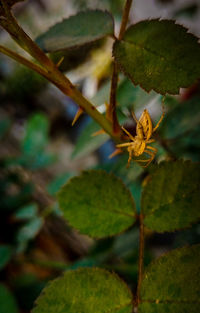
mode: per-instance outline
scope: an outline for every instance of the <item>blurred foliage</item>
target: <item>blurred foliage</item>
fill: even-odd
[[[27,166],[32,169],[36,169],[42,167],[50,165],[55,159],[55,157],[46,151],[46,149],[48,142],[49,121],[48,121],[47,117],[41,114],[36,114],[30,119],[25,127],[25,134],[24,138],[22,142],[22,157],[17,161],[22,165],[26,167]]]
[[[12,255],[12,248],[8,245],[0,245],[0,270],[3,269],[10,260]]]
[[[100,47],[103,41],[102,39],[99,40],[93,43],[89,43],[84,45],[85,46],[72,48],[70,50],[66,50],[61,52],[58,52],[50,53],[50,58],[54,61],[52,62],[57,63],[62,59],[60,58],[64,57],[63,61],[59,67],[59,69],[63,72],[69,71],[77,67],[86,61],[90,57],[91,53],[94,49]]]
[[[195,161],[199,161],[200,149],[200,107],[199,109],[200,95],[195,95],[195,96],[181,103],[177,101],[174,101],[173,105],[169,105],[169,111],[164,120],[162,125],[161,132],[163,136],[168,143],[170,148],[177,157],[186,157]],[[170,99],[169,97],[167,103],[169,103]]]
[[[35,239],[43,225],[43,219],[40,215],[37,201],[35,198],[35,183],[31,180],[30,170],[47,166],[42,157],[42,154],[46,147],[48,139],[47,130],[48,132],[48,120],[42,115],[36,114],[28,120],[25,129],[24,137],[19,144],[20,156],[11,158],[6,156],[0,159],[0,195],[1,199],[0,208],[1,217],[0,222],[0,272],[4,269],[7,271],[10,262],[15,267],[13,262],[22,254],[26,253],[33,239]],[[1,306],[0,313],[14,313],[18,311],[16,302],[11,293],[7,288],[2,285],[0,289]],[[1,141],[5,144],[7,135],[13,127],[12,122],[9,118],[0,121],[0,135]],[[27,297],[25,302],[28,310],[31,308],[34,300],[39,293],[42,287],[36,289],[38,290],[34,295],[28,283],[29,293],[26,286]],[[19,301],[17,290],[13,280],[12,285]],[[28,297],[32,299],[28,304]],[[35,157],[38,161],[34,164]],[[35,285],[38,284],[36,277]],[[32,150],[27,149],[31,146]],[[20,149],[20,144],[23,148]],[[46,129],[46,135],[44,131]]]
[[[42,77],[38,74],[25,67],[21,66],[17,66],[12,73],[12,74],[7,76],[4,80],[2,84],[3,96],[4,96],[6,101],[9,99],[13,101],[21,102],[30,101],[34,95],[38,93],[43,90],[46,86],[47,85],[47,81]]]
[[[79,12],[75,15],[61,21],[53,26],[47,31],[36,38],[36,42],[44,52],[53,52],[65,50],[75,47],[94,42],[109,35],[113,36],[114,32],[114,25],[112,15],[108,12],[104,12],[100,10],[92,10],[88,11]],[[90,35],[89,30],[93,29]],[[87,20],[87,23],[84,22]]]
[[[182,16],[190,18],[194,17],[197,13],[198,9],[198,4],[195,2],[191,3],[190,4],[183,7],[177,10],[174,15],[175,18]]]
[[[95,8],[106,9],[113,13],[115,15],[120,15],[122,14],[122,10],[125,2],[125,0],[103,0],[99,2],[98,0],[72,0],[73,3],[77,10],[83,10],[87,8]]]
[[[0,308],[0,312],[3,313],[15,313],[19,312],[17,306],[16,301],[14,297],[8,289],[2,284],[0,284],[0,304],[1,304]]]
[[[38,213],[38,204],[33,202],[34,185],[27,175],[25,168],[23,169],[20,165],[22,159],[28,161],[29,157],[26,158],[26,154],[25,150],[22,150],[22,156],[18,158],[1,158],[0,163],[1,172],[0,179],[0,192],[2,201],[0,205],[1,215],[2,216],[0,224],[1,224],[0,231],[2,240],[7,243],[14,245],[14,252],[24,251],[27,245],[28,241],[34,238],[41,228],[42,224],[42,220]],[[28,169],[32,169],[32,163],[26,161],[26,165],[30,164]],[[28,128],[25,137],[29,135]],[[34,153],[38,153],[37,148]]]

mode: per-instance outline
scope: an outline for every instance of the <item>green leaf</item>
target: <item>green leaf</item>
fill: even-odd
[[[177,249],[161,257],[150,265],[147,269],[142,282],[140,293],[140,297],[142,302],[139,306],[139,313],[189,313],[199,313],[200,275],[200,245],[194,245],[194,246]]]
[[[200,100],[200,96],[196,96],[189,100],[179,103],[175,104],[171,109],[166,115],[162,123],[162,128],[161,130],[165,139],[171,139],[177,137],[180,139],[181,136],[186,137],[186,135],[195,129],[200,125],[200,105],[199,107]]]
[[[22,165],[22,166],[31,168],[33,170],[43,167],[47,166],[55,161],[55,156],[46,152],[46,150],[48,143],[48,139],[49,123],[48,118],[44,115],[39,113],[34,115],[29,119],[25,128],[25,136],[22,142],[22,150],[23,154],[18,158],[16,159],[16,163]]]
[[[48,183],[47,190],[48,191],[50,195],[54,196],[65,183],[73,176],[72,173],[65,173],[63,174],[62,174],[57,177],[49,184]]]
[[[41,228],[43,224],[43,219],[39,217],[35,217],[32,219],[22,227],[20,229],[17,235],[17,240],[20,241],[24,241],[29,240],[33,238],[37,235]]]
[[[12,248],[8,245],[0,245],[0,270],[2,270],[7,264],[10,260],[12,255]]]
[[[27,204],[27,205],[22,207],[15,212],[14,217],[19,220],[28,220],[36,217],[38,212],[38,208],[36,203],[29,203],[31,204]]]
[[[10,127],[11,125],[11,121],[8,117],[4,117],[4,119],[1,119],[0,122],[0,139],[1,139],[3,138]]]
[[[71,155],[72,159],[77,159],[86,156],[90,153],[96,150],[110,138],[107,134],[103,134],[95,136],[92,135],[101,129],[101,128],[95,121],[91,120],[85,127],[82,131],[77,141],[74,149]],[[92,103],[97,106],[109,101],[110,85],[110,81],[108,81],[100,88],[95,96],[91,100]],[[123,91],[120,90],[119,95],[117,93],[117,100],[120,106],[122,106],[130,100],[126,100],[127,94],[123,87]],[[118,119],[120,123],[124,123],[126,118],[118,107],[117,112]],[[135,89],[131,82],[129,81],[132,86],[130,93]],[[138,93],[138,98],[142,96],[142,95]],[[148,94],[144,90],[143,93]],[[121,86],[121,82],[119,86]]]
[[[72,178],[60,191],[58,194],[58,199],[60,207],[63,211],[64,217],[68,220],[70,224],[81,232],[96,238],[100,238],[120,233],[132,225],[135,221],[135,210],[136,212],[134,201],[128,189],[123,185],[122,181],[113,175],[100,170],[91,170],[83,172],[80,176]]]
[[[133,104],[136,98],[136,96],[138,89],[140,89],[139,87],[135,87],[129,79],[126,78],[122,80],[118,87],[116,97],[117,95],[117,102],[119,103],[120,107],[126,107],[132,109],[133,109]]]
[[[175,162],[163,162],[156,167],[154,167],[144,188],[142,195],[142,211],[144,215],[144,225],[157,232],[172,231],[190,226],[192,223],[197,222],[200,217],[199,203],[200,197],[199,198],[200,182],[200,167],[199,163],[193,163],[189,161],[185,161],[180,160]]]
[[[132,84],[131,80],[130,80],[122,74],[119,76],[119,80],[116,97],[117,95],[117,100],[118,108],[124,108],[124,107],[132,109],[132,110],[136,108],[142,109],[140,108],[144,106],[146,107],[151,101],[155,100],[161,96],[157,94],[157,93],[153,91],[149,93],[146,92],[138,86],[136,87]],[[91,100],[91,101],[94,105],[98,106],[106,102],[108,103],[109,102],[110,90],[110,81],[108,81],[100,88],[96,94]]]
[[[20,2],[25,0],[4,0],[7,5],[11,8],[15,3]],[[5,13],[2,3],[1,2],[3,1],[0,1],[0,16],[4,16],[5,14]]]
[[[88,10],[79,13],[66,19],[50,28],[48,31],[37,38],[36,41],[43,50],[47,52],[53,52],[62,50],[78,46],[95,41],[109,35],[113,35],[114,29],[113,18],[109,12],[105,12],[98,10]]]
[[[32,313],[79,313],[77,312],[86,313],[132,313],[132,296],[131,292],[124,282],[120,280],[118,276],[102,269],[94,268],[90,269],[85,268],[67,272],[61,277],[51,282],[44,290],[41,296],[37,299],[36,304],[37,306],[33,309]]]
[[[159,95],[153,91],[149,93],[146,92],[138,86],[135,87],[130,80],[126,78],[120,83],[117,92],[117,101],[120,107],[126,107],[132,110],[136,110],[137,109],[141,110],[141,108],[146,107],[152,101],[157,100],[155,99],[160,97],[160,95]]]
[[[2,284],[0,284],[0,312],[3,313],[17,313],[18,311],[18,310],[15,298],[13,296],[9,290]]]
[[[22,147],[24,154],[29,155],[36,155],[43,150],[46,146],[48,142],[48,135],[49,125],[48,120],[46,116],[42,114],[35,114],[34,116],[29,119],[25,128],[25,135],[24,139],[22,143]]]
[[[18,66],[13,70],[11,74],[5,77],[4,81],[4,85],[6,97],[12,101],[19,103],[29,103],[33,96],[35,99],[38,95],[40,98],[40,93],[46,89],[48,83],[46,79],[38,74],[38,73],[18,64]]]
[[[111,81],[109,80],[107,81],[103,84],[102,85],[98,90],[95,95],[91,98],[91,102],[96,106],[100,106],[101,105],[109,102],[110,91],[111,85]]]
[[[101,129],[99,125],[94,121],[93,120],[88,123],[85,128],[81,133],[76,143],[76,145],[71,155],[72,159],[77,159],[85,156],[97,149],[110,138],[107,134],[103,134],[95,136],[93,136],[93,134]]]
[[[175,156],[185,157],[191,159],[195,161],[200,160],[200,107],[199,105],[200,101],[200,97],[196,96],[189,100],[173,105],[170,110],[166,115],[162,123],[162,126],[160,130],[162,134],[162,137],[169,141],[171,152],[172,150]]]
[[[171,94],[178,94],[181,87],[188,87],[197,81],[200,76],[200,46],[196,37],[189,33],[187,33],[187,29],[180,25],[175,24],[175,22],[170,20],[155,20],[143,21],[131,26],[126,32],[122,41],[118,41],[114,44],[113,53],[116,60],[121,70],[132,80],[135,85],[139,85],[147,91],[154,90],[162,94],[170,93]]]

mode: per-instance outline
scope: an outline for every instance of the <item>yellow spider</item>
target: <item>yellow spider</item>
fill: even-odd
[[[148,162],[142,167],[147,167],[152,161],[157,153],[157,149],[155,147],[151,147],[149,144],[156,141],[154,139],[150,139],[152,135],[156,130],[159,126],[162,121],[164,116],[164,112],[163,112],[161,117],[156,126],[153,129],[152,121],[149,113],[147,109],[145,109],[142,114],[139,120],[138,121],[133,111],[132,114],[133,118],[136,122],[136,135],[135,137],[130,134],[124,127],[122,127],[123,131],[127,134],[131,141],[124,143],[115,145],[118,149],[114,151],[114,153],[109,157],[112,157],[122,152],[121,148],[127,147],[127,150],[129,154],[128,162],[127,167],[129,167],[133,156],[137,157],[145,153],[147,154],[151,157],[147,159],[137,159],[134,161],[139,162]]]

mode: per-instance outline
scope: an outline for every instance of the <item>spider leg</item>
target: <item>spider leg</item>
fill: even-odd
[[[144,151],[146,153],[153,157],[154,157],[156,153],[155,153],[157,150],[155,147],[156,151],[154,149],[154,152],[150,151],[149,152],[146,148]],[[149,147],[148,146],[148,148],[149,148]],[[151,146],[151,148],[152,148],[152,147]]]
[[[161,116],[160,119],[154,128],[153,127],[152,133],[156,131],[156,130],[160,125],[163,119],[165,114],[164,110],[164,108]]]
[[[127,166],[128,169],[130,166],[130,165],[132,158],[132,151],[133,150],[129,151],[129,156]]]
[[[129,142],[126,142],[128,143],[117,144],[116,147],[126,147],[131,145],[133,143]]]
[[[122,126],[123,131],[125,132],[132,141],[136,140],[135,139],[130,133],[131,132],[129,132]]]
[[[155,142],[155,139],[151,139],[147,141],[146,142],[146,143],[150,143]]]
[[[132,116],[136,123],[138,123],[138,121],[134,112],[132,110],[131,112]]]
[[[156,154],[158,150],[157,149],[157,148],[149,146],[146,146],[146,149],[153,150],[155,153]]]
[[[157,150],[155,147],[156,151],[154,149],[154,152],[150,151],[149,152],[146,148],[144,151],[146,154],[150,155],[150,158],[149,159],[141,160],[136,160],[136,162],[148,162],[142,167],[146,168],[153,160],[156,154]]]
[[[155,157],[157,150],[158,149],[154,148],[152,149],[157,149],[153,151],[155,152],[152,152],[145,149],[144,152],[150,155],[151,156],[148,161],[146,165],[143,167],[146,167],[152,162]]]

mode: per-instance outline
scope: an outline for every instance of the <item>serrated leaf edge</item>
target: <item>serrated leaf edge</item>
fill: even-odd
[[[161,260],[162,259],[171,255],[171,254],[173,255],[177,253],[178,251],[190,249],[197,247],[200,249],[200,244],[195,244],[193,245],[186,245],[183,247],[178,248],[168,251],[164,253],[160,256],[154,260],[146,267],[143,277],[141,285],[140,294],[141,300],[141,304],[146,302],[155,303],[156,303],[156,299],[154,300],[143,300],[141,296],[142,282],[143,284],[143,282],[149,274],[148,274],[154,266],[159,264]],[[165,303],[165,300],[161,300],[164,302],[162,303]],[[171,300],[166,300],[166,301],[170,301]],[[161,303],[160,300],[159,303]],[[195,302],[197,302],[196,300]]]
[[[192,223],[192,221],[186,226],[184,226],[180,228],[174,228],[170,230],[165,230],[159,231],[152,228],[145,224],[145,217],[148,217],[154,215],[155,212],[159,210],[159,208],[156,210],[155,210],[149,214],[143,214],[143,223],[146,228],[160,234],[166,233],[168,232],[173,233],[177,231],[178,230],[185,230],[189,228],[196,223],[198,223],[200,219],[200,217],[194,221]],[[160,162],[157,166],[152,166],[150,173],[151,176],[155,176],[156,175],[158,170],[163,167],[167,164],[172,163],[193,164],[200,165],[200,162],[192,162],[191,160],[187,160],[181,159],[180,160],[172,161],[164,161]],[[141,212],[142,210],[142,202],[144,190],[144,187],[142,192],[141,199]],[[149,178],[152,179],[152,177]]]
[[[135,209],[135,204],[133,196],[129,189],[126,186],[123,182],[122,179],[116,176],[112,173],[109,173],[104,170],[83,170],[79,176],[75,176],[69,179],[66,184],[65,183],[57,193],[57,194],[59,198],[59,193],[63,191],[61,190],[68,186],[72,181],[77,179],[81,176],[85,175],[86,174],[91,174],[89,173],[94,172],[98,173],[101,172],[103,175],[103,173],[112,178],[113,178],[122,184],[124,190],[128,193],[134,209]],[[110,212],[117,213],[122,215],[125,216],[132,217],[130,218],[135,217],[136,213],[134,210],[132,216],[131,214],[116,210],[112,210],[114,209],[110,210],[108,211]],[[101,208],[102,212],[103,211],[106,210]]]
[[[112,33],[100,36],[98,36],[94,39],[86,42],[84,43],[72,45],[66,48],[55,50],[48,51],[45,49],[44,48],[44,52],[48,53],[52,53],[61,51],[70,50],[95,42],[107,36],[113,36],[114,34],[114,19],[112,14],[107,10],[100,10],[96,9],[96,10],[89,9],[87,10],[79,11],[78,13],[68,16],[70,17],[64,18],[59,22],[58,22],[51,26],[44,32],[38,36],[37,36],[35,40],[36,44],[37,42],[40,38],[41,37],[51,30],[51,29],[67,20],[68,20],[71,18],[77,17],[79,15],[84,14],[90,12],[98,12],[105,13],[110,16],[112,21],[113,31]],[[23,1],[25,0],[20,0]]]
[[[111,238],[118,235],[118,236],[122,234],[128,230],[136,221],[137,216],[135,202],[131,192],[130,191],[123,182],[122,179],[116,176],[112,173],[108,173],[104,170],[85,170],[84,172],[83,170],[79,176],[75,176],[68,180],[66,184],[64,184],[61,188],[56,194],[56,198],[60,197],[59,196],[59,193],[63,191],[61,190],[66,187],[71,181],[77,178],[82,175],[93,172],[102,172],[109,176],[110,176],[116,179],[121,182],[123,186],[128,192],[135,211],[133,215],[125,214],[121,214],[121,212],[111,211],[109,212],[115,213],[119,213],[124,216],[129,216],[129,217],[134,219],[132,223],[133,224],[131,224],[123,229],[124,230],[117,233],[112,234],[103,236],[94,236],[90,234],[81,232],[81,230],[72,225],[70,221],[66,218],[65,219],[70,227],[81,235],[86,235],[96,240],[106,238]]]
[[[149,93],[153,90],[160,94],[165,95],[169,94],[171,95],[175,95],[179,94],[180,88],[185,88],[190,87],[187,85],[183,85],[179,88],[174,89],[174,91],[170,92],[172,91],[161,92],[163,91],[158,88],[154,88],[148,89],[143,86],[139,83],[135,81],[134,77],[131,76],[125,69],[118,59],[114,52],[115,48],[116,45],[120,43],[120,41],[116,40],[113,46],[112,54],[117,63],[120,70],[122,72],[132,81],[135,86],[139,86],[145,91],[148,93]],[[193,37],[196,41],[198,44],[198,38],[188,31],[188,29],[181,24],[175,22],[177,21],[173,20],[163,19],[159,18],[161,19],[148,19],[149,22],[154,21],[161,21],[159,22],[166,21],[164,22],[169,21],[180,27],[184,29],[186,33],[187,34]],[[144,50],[148,51],[154,55],[156,55],[162,58],[164,57],[150,50],[135,44],[135,46],[137,46]],[[139,22],[130,26],[129,27],[126,31],[125,34],[130,29],[134,27],[134,26],[147,20],[142,20],[142,21]],[[198,78],[192,82],[191,85],[192,85],[198,82],[199,78]],[[134,45],[134,43],[130,42],[127,40],[122,39],[122,41],[127,42]]]
[[[114,309],[118,309],[131,305],[133,302],[133,295],[130,289],[124,280],[123,280],[114,272],[113,271],[111,272],[103,268],[93,267],[82,267],[84,268],[79,268],[75,270],[69,270],[63,273],[62,274],[62,275],[53,280],[49,281],[45,287],[42,291],[38,298],[36,299],[34,303],[34,307],[31,311],[31,313],[33,313],[33,311],[37,306],[39,304],[38,301],[44,296],[45,296],[48,291],[48,287],[49,289],[53,283],[54,285],[56,282],[57,281],[61,279],[70,272],[73,273],[77,273],[85,271],[102,272],[110,276],[110,277],[113,276],[114,277],[124,286],[128,293],[130,297],[131,301],[123,306],[114,308]],[[113,308],[112,311],[106,311],[103,313],[108,313],[113,311]]]

